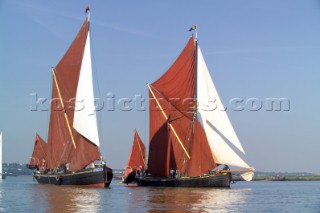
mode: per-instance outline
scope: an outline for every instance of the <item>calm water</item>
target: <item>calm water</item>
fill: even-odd
[[[0,180],[0,212],[320,212],[320,182],[240,182],[233,184],[231,189],[177,188],[158,188],[128,187],[118,184],[116,179],[112,184],[110,189],[97,189],[81,187],[76,187],[45,185],[40,185],[32,181],[32,177],[8,177],[4,180]]]

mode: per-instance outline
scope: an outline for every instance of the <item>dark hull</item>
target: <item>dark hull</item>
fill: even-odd
[[[137,172],[133,171],[132,172],[128,174],[128,176],[124,178],[123,183],[128,184],[134,181],[135,181],[136,173]]]
[[[84,185],[98,187],[109,187],[113,177],[113,173],[111,169],[107,167],[99,167],[95,168],[87,169],[77,171],[73,173],[55,174],[44,174],[36,173],[34,174],[34,178],[36,179],[39,184],[43,184],[66,185]]]
[[[231,173],[224,173],[220,174],[212,174],[203,176],[182,178],[174,179],[176,178],[165,178],[143,177],[138,177],[134,180],[138,183],[139,186],[167,187],[213,187],[226,188],[230,188],[231,177]]]

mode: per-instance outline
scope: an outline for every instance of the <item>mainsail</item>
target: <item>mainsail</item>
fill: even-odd
[[[163,76],[149,86],[150,108],[150,143],[149,148],[148,171],[154,176],[169,176],[170,169],[178,170],[181,175],[186,176],[197,176],[206,173],[216,166],[210,151],[209,145],[204,132],[199,122],[194,120],[195,103],[194,100],[195,95],[196,47],[192,36],[180,55],[174,63]]]
[[[124,177],[126,177],[131,171],[136,170],[140,170],[144,171],[146,168],[146,164],[145,147],[137,131],[135,129],[134,134],[134,139],[132,147],[130,153],[126,168],[125,167]]]
[[[46,159],[47,153],[47,144],[37,133],[36,135],[35,141],[34,143],[34,147],[31,159],[30,158],[29,166],[36,166],[40,167],[42,162]]]
[[[48,136],[48,143],[46,163],[48,168],[54,169],[66,163],[70,163],[70,171],[82,169],[91,162],[100,158],[100,153],[98,147],[99,143],[97,131],[96,118],[92,111],[93,104],[88,103],[92,101],[93,93],[91,73],[90,49],[89,38],[89,21],[87,17],[79,32],[67,51],[54,70],[54,77],[52,87],[52,98]],[[84,106],[84,112],[79,113],[74,111],[78,109],[79,100]],[[82,129],[87,128],[85,133]],[[85,97],[86,93],[91,94]],[[85,78],[90,78],[85,81],[84,83]],[[61,102],[65,103],[62,106]],[[87,125],[83,123],[88,122]],[[74,140],[75,145],[72,144]]]
[[[221,101],[213,83],[210,75],[197,42],[192,36],[182,52],[173,64],[158,80],[153,83],[148,85],[150,101],[150,137],[148,167],[148,172],[155,177],[168,177],[171,169],[177,170],[183,176],[200,176],[215,168],[220,164],[224,164],[246,168],[250,168],[230,147],[225,140],[227,140],[244,153],[244,151],[238,138],[225,111],[213,110],[210,105],[214,99],[220,110],[222,105]],[[197,117],[198,112],[201,117],[201,124]]]

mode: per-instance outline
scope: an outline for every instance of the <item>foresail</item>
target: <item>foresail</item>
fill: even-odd
[[[84,54],[82,61],[79,79],[77,90],[76,99],[76,104],[74,116],[73,126],[79,133],[92,142],[98,146],[100,145],[99,140],[98,132],[97,121],[95,110],[94,99],[94,94],[92,72],[91,60],[90,41],[90,35],[88,31],[85,47]]]
[[[136,170],[140,170],[144,171],[146,169],[145,154],[145,147],[137,131],[135,129],[134,135],[134,139],[130,154],[128,160],[125,170],[124,174],[125,178],[131,171]]]
[[[219,164],[224,164],[246,168],[250,168],[230,147],[226,142],[225,139],[229,141],[242,152],[245,153],[236,134],[227,115],[227,113],[223,110],[223,106],[219,96],[211,78],[210,74],[208,70],[199,46],[198,47],[198,53],[197,76],[197,91],[198,111],[201,117],[203,126],[207,136],[215,162]]]
[[[206,119],[213,125],[214,131],[216,131],[231,142],[234,146],[238,148],[241,152],[245,153],[243,148],[234,130],[226,112],[223,107],[221,100],[217,91],[214,85],[211,77],[203,57],[200,47],[198,45],[197,83],[197,93],[198,107],[198,111],[203,119],[204,123]]]
[[[207,120],[203,125],[204,125],[204,129],[206,133],[209,143],[215,162],[219,164],[223,164],[245,168],[252,168],[240,158],[221,137],[216,131],[212,129],[211,125],[210,125]]]
[[[249,171],[247,172],[246,172],[240,175],[245,181],[251,181],[252,180],[254,176],[254,172],[253,171]]]

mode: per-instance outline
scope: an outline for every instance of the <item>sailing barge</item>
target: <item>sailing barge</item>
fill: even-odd
[[[125,170],[123,178],[123,183],[129,184],[130,183],[134,181],[136,176],[141,174],[141,172],[145,171],[146,167],[145,147],[136,129],[134,131],[134,138],[133,143],[128,160]]]
[[[242,176],[247,180],[251,180],[253,176],[253,168],[243,161],[239,156],[228,144],[228,142],[233,144],[240,152],[245,153],[225,111],[221,111],[222,104],[205,62],[197,39],[192,35],[182,52],[170,68],[157,80],[151,84],[147,84],[149,92],[149,126],[150,124],[149,133],[150,140],[149,147],[149,154],[147,168],[144,175],[134,178],[139,186],[184,187],[230,187],[231,177],[231,171],[228,166],[234,166],[244,168]],[[219,165],[225,165],[225,169],[219,169]],[[194,25],[191,30],[197,29]]]
[[[48,137],[48,143],[45,150],[46,154],[44,159],[36,165],[37,169],[34,173],[34,178],[41,184],[70,185],[84,185],[102,187],[108,187],[113,177],[112,169],[108,168],[100,153],[99,148],[100,144],[98,132],[97,120],[94,107],[94,94],[92,74],[89,23],[90,14],[89,7],[86,8],[87,17],[77,35],[67,51],[56,67],[52,69],[53,80],[52,87],[52,100],[51,104]],[[80,103],[82,109],[78,109],[77,103]]]

